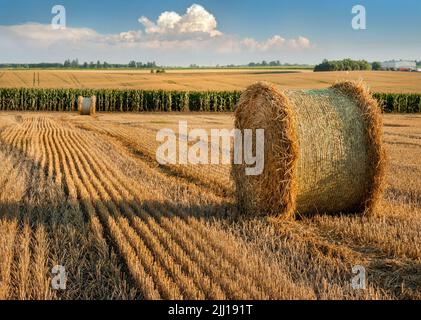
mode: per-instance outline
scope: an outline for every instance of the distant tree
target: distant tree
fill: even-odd
[[[330,69],[333,67],[332,66],[332,64],[326,59],[324,59],[321,64],[315,66],[314,72],[315,71],[334,71]]]
[[[382,67],[380,62],[373,62],[372,65],[372,70],[377,70],[375,71],[380,70],[381,70]]]
[[[128,65],[129,68],[136,68],[136,62],[134,61],[130,61]]]
[[[315,66],[314,71],[318,72],[319,71],[341,71],[364,70],[370,70],[372,69],[372,65],[366,61],[364,60],[357,60],[359,61],[349,59],[345,59],[337,61],[329,61],[325,59],[321,64]]]
[[[155,62],[146,62],[148,63],[144,64],[144,67],[147,68],[156,68],[157,66]]]
[[[268,62],[264,60],[263,61],[259,63],[251,62],[247,65],[250,67],[257,67],[274,66],[282,66],[282,63],[278,60]],[[291,65],[289,64],[284,64],[287,65]]]
[[[70,64],[70,67],[73,68],[77,68],[79,67],[79,63],[78,59],[73,59]]]

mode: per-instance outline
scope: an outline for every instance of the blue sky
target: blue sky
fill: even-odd
[[[277,0],[243,1],[199,0],[132,1],[128,0],[116,1],[88,1],[74,0],[68,1],[0,0],[0,62],[62,61],[66,57],[84,60],[106,60],[110,62],[125,62],[129,59],[143,61],[152,60],[169,65],[246,63],[250,61],[265,59],[287,62],[315,63],[325,58],[364,58],[369,60],[404,59],[421,59],[421,2],[417,0],[389,1],[374,0],[364,1],[301,0],[287,1]],[[60,37],[48,30],[52,19],[51,8],[59,3],[66,8],[67,31]],[[351,26],[351,8],[358,3],[365,6],[367,13],[367,29],[355,31]],[[157,19],[165,11],[175,12],[183,20],[175,29],[160,28]],[[186,13],[194,4],[198,5],[196,15]],[[141,16],[148,18],[143,23],[138,21]],[[205,19],[203,23],[192,19]],[[175,16],[170,16],[166,23]],[[198,22],[202,29],[197,29]]]

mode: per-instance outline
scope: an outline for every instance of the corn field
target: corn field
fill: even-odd
[[[232,111],[240,96],[241,91],[209,91],[197,92],[154,90],[130,90],[108,89],[57,89],[23,88],[2,88],[0,91],[0,110],[31,111],[73,111],[77,110],[77,100],[78,96],[87,96],[96,95],[97,99],[97,111],[108,112],[116,112],[169,111],[211,111],[215,112],[226,111]]]
[[[131,112],[154,111],[162,112],[177,111],[189,111],[222,112],[233,111],[242,91],[191,91],[147,90],[103,89],[53,89],[31,88],[0,88],[0,110],[31,111],[77,111],[77,96],[97,95],[97,110],[101,112]],[[389,113],[416,113],[421,112],[421,94],[374,93],[374,97],[378,100],[384,112]],[[34,82],[37,79],[34,74]]]
[[[374,93],[373,97],[374,96],[382,107],[383,111],[389,113],[393,112],[396,113],[416,113],[421,112],[421,94],[408,94],[386,93]]]

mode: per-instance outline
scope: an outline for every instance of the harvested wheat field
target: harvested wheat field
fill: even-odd
[[[242,90],[257,81],[267,81],[289,89],[298,88],[302,89],[309,88],[326,88],[336,81],[351,80],[365,80],[374,92],[411,93],[417,93],[421,91],[421,73],[411,72],[368,71],[312,72],[307,70],[263,69],[251,69],[181,70],[170,70],[163,74],[151,74],[149,70],[134,71],[130,70],[93,70],[89,71],[81,70],[0,70],[0,87],[9,88],[19,87],[32,88],[96,88],[145,89],[199,91],[208,90]]]
[[[295,221],[280,221],[269,217],[239,217],[235,215],[234,193],[228,165],[208,165],[194,166],[158,165],[155,159],[157,130],[164,127],[176,129],[179,120],[187,120],[190,128],[233,128],[233,115],[204,113],[144,114],[99,114],[95,117],[85,117],[72,113],[19,113],[5,112],[0,114],[0,253],[0,299],[356,299],[421,299],[421,115],[384,115],[384,141],[389,157],[386,191],[380,205],[380,215],[369,217],[356,215],[336,216],[321,214],[305,217]],[[51,286],[51,268],[56,265],[63,265],[68,275],[66,290],[53,290]],[[362,290],[351,289],[352,267],[361,264],[367,271],[367,288]]]

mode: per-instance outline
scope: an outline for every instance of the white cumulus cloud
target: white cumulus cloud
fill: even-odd
[[[121,32],[117,37],[113,36],[108,37],[112,40],[125,42],[132,43],[140,42],[142,39],[142,31],[138,30],[140,31],[133,31]]]
[[[42,45],[47,45],[62,41],[70,42],[91,41],[97,41],[101,40],[102,36],[92,29],[86,28],[69,28],[57,30],[53,29],[51,25],[47,25],[36,23],[27,23],[27,24],[7,26],[0,26],[0,35],[14,38],[16,42],[23,41],[28,41],[37,42]]]
[[[305,49],[309,48],[311,47],[311,43],[309,39],[301,36],[296,39],[293,39],[289,40],[289,44],[292,48]]]
[[[199,35],[201,34],[215,37],[223,34],[217,30],[217,23],[216,18],[203,7],[197,4],[194,4],[188,8],[185,14],[181,15],[175,12],[165,11],[159,17],[156,22],[153,22],[146,17],[142,16],[138,21],[144,26],[146,34],[155,35],[171,36],[184,35]]]
[[[241,46],[247,50],[256,51],[263,51],[261,52],[270,51],[284,49],[306,49],[311,47],[311,43],[309,39],[301,36],[296,39],[288,39],[288,40],[284,38],[279,35],[275,35],[263,41],[258,41],[253,38],[246,38],[240,41]]]

